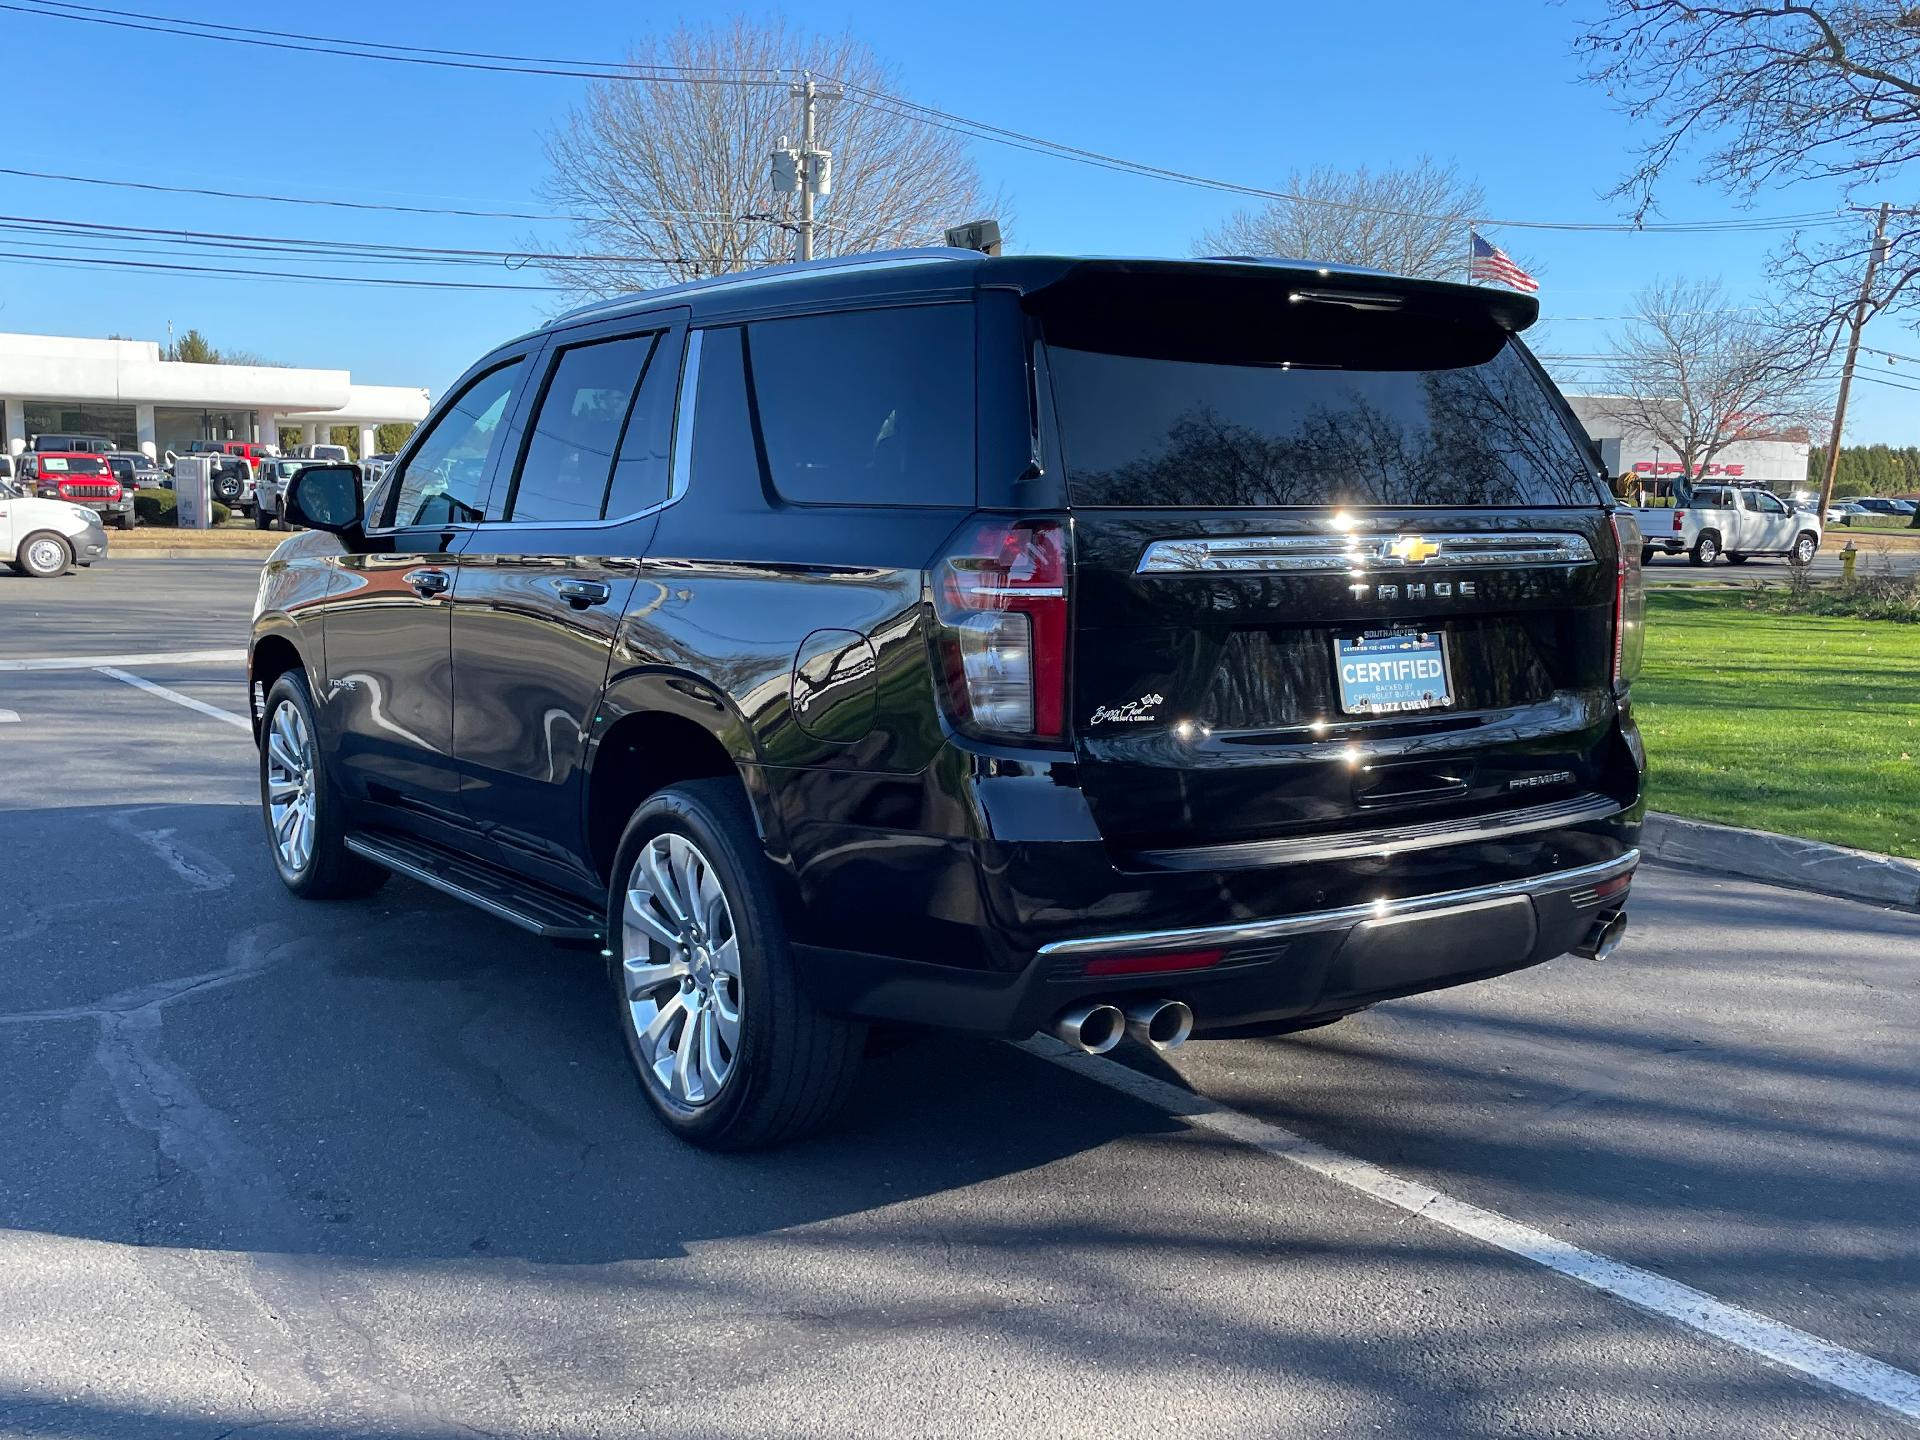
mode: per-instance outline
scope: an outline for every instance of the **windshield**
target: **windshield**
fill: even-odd
[[[43,471],[50,474],[96,475],[107,474],[109,469],[106,459],[96,456],[67,456],[51,455],[42,457],[40,464]]]
[[[1048,318],[1047,350],[1071,502],[1077,506],[1171,507],[1364,506],[1589,506],[1606,502],[1593,459],[1574,437],[1550,387],[1514,339],[1483,320],[1363,312],[1344,305],[1315,303],[1285,309],[1121,306]]]

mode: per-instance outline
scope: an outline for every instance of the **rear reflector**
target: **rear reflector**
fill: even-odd
[[[1197,951],[1103,957],[1087,960],[1082,968],[1086,976],[1114,976],[1167,973],[1203,969],[1218,963],[1226,953],[1223,948]]]
[[[1595,898],[1601,900],[1612,898],[1627,891],[1633,878],[1631,872],[1592,887],[1592,893]]]

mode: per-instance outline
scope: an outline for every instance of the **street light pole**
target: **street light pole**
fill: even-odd
[[[1850,335],[1837,396],[1832,428],[1823,469],[1823,477],[1817,513],[1824,520],[1833,499],[1844,421],[1862,333],[1870,309],[1873,281],[1887,250],[1886,229],[1890,206],[1884,201],[1879,208],[1876,227],[1859,295],[1850,320]]]

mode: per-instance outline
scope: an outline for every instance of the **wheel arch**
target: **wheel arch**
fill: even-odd
[[[681,780],[731,777],[741,785],[763,842],[771,849],[775,828],[772,803],[750,728],[726,694],[715,685],[689,672],[660,670],[619,677],[605,692],[586,762],[584,830],[595,872],[608,878],[622,832],[629,817],[650,794]]]
[[[295,669],[306,673],[310,690],[315,679],[289,627],[285,629],[272,629],[257,635],[250,648],[248,667],[248,712],[257,744],[259,740],[266,695],[281,676]]]

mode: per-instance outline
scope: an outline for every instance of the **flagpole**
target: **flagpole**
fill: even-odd
[[[1465,283],[1472,284],[1472,270],[1474,254],[1474,245],[1475,227],[1470,221],[1469,228],[1469,234],[1467,250],[1467,270]]]

